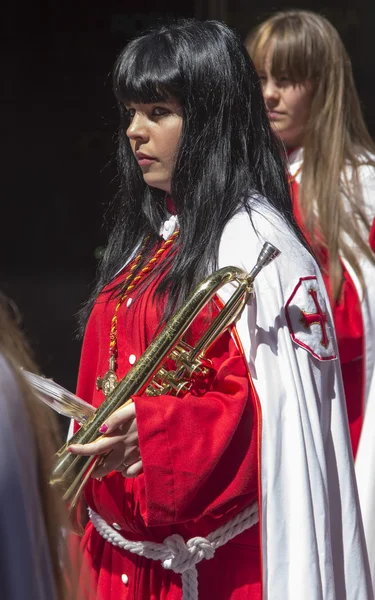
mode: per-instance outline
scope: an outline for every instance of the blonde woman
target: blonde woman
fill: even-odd
[[[5,600],[66,600],[69,596],[64,582],[71,579],[70,574],[64,571],[65,558],[62,532],[65,525],[63,508],[55,491],[48,484],[51,465],[58,440],[56,424],[51,411],[43,407],[34,396],[19,370],[19,364],[29,369],[33,367],[17,327],[9,316],[5,302],[0,300],[0,518],[0,558],[1,598]]]
[[[295,216],[311,244],[321,266],[333,309],[345,389],[353,453],[356,458],[356,466],[368,544],[375,547],[375,534],[370,527],[373,511],[375,468],[374,434],[369,430],[375,408],[375,221],[375,147],[365,126],[355,85],[350,61],[337,31],[324,17],[308,11],[289,11],[275,14],[256,28],[248,37],[246,45],[258,71],[270,120],[283,141],[288,155]]]

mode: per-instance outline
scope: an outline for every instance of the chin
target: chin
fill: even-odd
[[[291,148],[295,148],[299,147],[303,145],[303,132],[296,130],[291,131],[289,130],[278,130],[278,134],[283,142],[287,149]]]
[[[150,187],[158,189],[167,193],[170,193],[171,186],[169,182],[163,181],[151,176],[148,176],[148,174],[144,175],[144,180],[146,184]]]

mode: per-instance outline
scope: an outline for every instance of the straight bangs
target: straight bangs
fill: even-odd
[[[163,35],[154,35],[139,38],[128,44],[116,62],[113,74],[113,85],[116,98],[120,105],[131,102],[138,103],[146,103],[165,102],[173,98],[182,103],[183,96],[182,89],[182,78],[177,64],[176,57],[173,52],[167,36]]]
[[[271,75],[276,79],[287,76],[295,84],[303,84],[307,82],[316,80],[318,73],[316,56],[314,56],[314,44],[303,27],[292,19],[281,21],[275,21],[261,25],[250,38],[246,44],[248,50],[258,72],[264,71],[266,61],[270,60],[270,67]]]

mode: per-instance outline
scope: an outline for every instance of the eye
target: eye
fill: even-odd
[[[291,81],[290,77],[286,75],[283,75],[278,78],[278,83],[282,85],[287,85],[292,82]]]
[[[167,108],[163,107],[154,107],[152,112],[152,116],[158,117],[160,116],[164,116],[170,114],[170,112]]]
[[[266,87],[268,82],[268,77],[265,75],[259,75],[259,82],[262,89]]]
[[[125,108],[125,116],[131,121],[133,118],[136,112],[134,108]]]

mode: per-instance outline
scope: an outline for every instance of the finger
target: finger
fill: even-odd
[[[135,404],[130,400],[117,410],[111,415],[106,420],[102,425],[99,430],[101,433],[108,434],[112,432],[126,423],[131,419],[135,419]]]
[[[135,419],[130,426],[125,430],[127,431],[123,431],[123,427],[126,427],[126,425],[122,426],[117,430],[115,431],[121,432],[122,436],[123,436],[122,440],[125,445],[127,446],[131,446],[138,445],[139,441],[138,443],[139,438],[137,425]]]
[[[138,446],[134,446],[124,455],[124,446],[119,446],[109,455],[104,455],[93,472],[92,476],[96,478],[101,478],[114,471],[122,472],[127,470],[129,466],[140,460],[140,454]]]
[[[142,460],[138,460],[138,461],[129,466],[129,468],[123,471],[122,470],[122,475],[127,478],[131,478],[135,477],[141,473],[143,469],[143,467]]]
[[[72,453],[77,455],[90,456],[94,456],[106,453],[113,449],[119,442],[123,442],[124,438],[124,435],[113,435],[99,438],[93,442],[86,444],[72,444],[68,446],[68,451]]]
[[[132,449],[129,448],[125,453],[122,458],[121,462],[118,467],[117,470],[122,471],[126,470],[133,464],[139,461],[140,459],[140,452],[138,447],[134,445]]]
[[[123,461],[123,452],[120,452],[120,450],[115,450],[108,455],[103,455],[101,458],[101,463],[100,461],[92,474],[92,477],[97,478],[101,478],[114,471],[117,470],[119,464],[122,459]]]
[[[124,455],[124,446],[121,444],[115,448],[109,456],[104,456],[102,462],[98,465],[93,474],[93,477],[100,478],[115,470],[121,472],[128,469],[127,468],[140,459],[140,454],[138,446],[133,446],[127,449]]]

